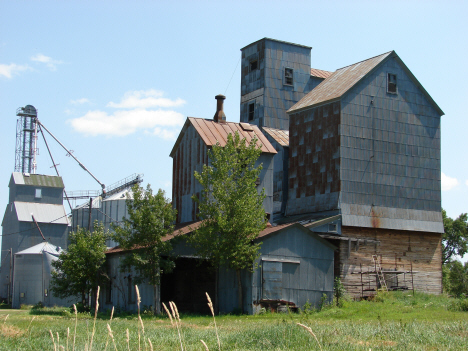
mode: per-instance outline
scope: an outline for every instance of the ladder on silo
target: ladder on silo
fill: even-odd
[[[377,276],[379,281],[380,287],[383,291],[388,291],[388,290],[383,273],[382,274],[382,269],[377,255],[372,255],[372,258],[373,260],[376,273]]]

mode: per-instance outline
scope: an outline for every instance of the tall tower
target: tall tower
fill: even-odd
[[[289,124],[289,118],[286,111],[322,81],[311,80],[311,47],[265,38],[264,38],[241,49],[242,55],[241,78],[241,122],[246,122],[264,127],[288,130]]]
[[[37,111],[35,107],[31,105],[28,105],[24,107],[18,108],[16,114],[19,118],[17,119],[16,142],[15,165],[15,172],[28,173],[36,174],[37,164],[36,166],[37,145],[37,125],[36,121],[37,117]]]

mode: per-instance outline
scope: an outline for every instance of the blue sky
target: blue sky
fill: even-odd
[[[442,204],[452,218],[467,210],[468,182],[466,101],[468,96],[468,71],[466,61],[468,46],[467,1],[243,1],[10,1],[0,0],[0,114],[1,118],[0,203],[8,204],[8,182],[14,167],[16,120],[16,109],[31,103],[37,108],[39,120],[53,133],[105,184],[111,184],[133,173],[144,173],[144,181],[171,194],[172,159],[168,156],[186,116],[212,118],[215,111],[215,94],[226,94],[225,109],[228,120],[239,121],[240,86],[239,49],[256,40],[266,37],[312,46],[311,67],[330,71],[394,49],[446,114],[442,118]],[[99,190],[99,185],[89,176],[49,137],[52,152],[68,190]],[[39,138],[38,174],[55,174],[44,144]]]

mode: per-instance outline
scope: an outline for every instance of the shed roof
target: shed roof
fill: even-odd
[[[296,112],[321,104],[339,99],[362,79],[369,74],[380,64],[391,57],[395,58],[407,75],[421,91],[441,116],[444,113],[396,53],[395,51],[391,51],[348,66],[339,69],[334,72],[287,111],[289,113]]]
[[[49,204],[37,203],[25,202],[21,202],[15,201],[14,204],[18,220],[22,222],[33,222],[32,215],[34,215],[35,220],[40,223],[45,223],[64,224],[68,225],[68,221],[67,214],[63,205]]]
[[[263,127],[263,130],[282,146],[285,147],[289,147],[289,130],[284,130],[271,128]]]
[[[310,73],[310,75],[315,77],[322,78],[328,78],[333,72],[322,70],[311,68]]]
[[[46,187],[64,188],[64,186],[62,178],[58,176],[43,175],[37,174],[22,173],[18,172],[12,172],[12,180],[14,184],[19,185],[28,185]]]
[[[43,252],[47,252],[51,253],[55,255],[59,254],[64,251],[62,248],[47,242],[43,242],[38,244],[24,250],[17,252],[16,255],[21,254],[42,254]]]
[[[177,225],[176,226],[173,233],[167,236],[162,239],[163,241],[167,241],[181,235],[185,235],[190,233],[195,230],[201,225],[202,221],[195,221],[191,222],[182,223]],[[279,231],[287,227],[297,224],[298,223],[289,223],[280,225],[272,226],[270,225],[265,229],[259,233],[259,238],[265,237],[271,234]],[[126,251],[118,246],[108,250],[105,254],[109,254],[116,253]],[[137,246],[133,248],[136,249],[142,248],[141,246]]]
[[[240,137],[249,142],[256,136],[258,140],[257,145],[261,146],[262,152],[266,153],[277,154],[276,150],[266,138],[257,126],[247,123],[233,123],[235,122],[218,123],[212,120],[200,118],[188,117],[170,154],[171,157],[173,157],[189,125],[193,126],[204,142],[209,148],[218,143],[221,147],[226,145],[228,135],[238,132]]]

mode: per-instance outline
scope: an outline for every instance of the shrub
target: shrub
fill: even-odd
[[[36,303],[32,308],[33,309],[43,309],[45,307],[43,303],[41,302],[43,301],[40,301]]]
[[[340,279],[339,277],[335,277],[334,284],[334,296],[335,302],[338,307],[342,307],[343,303],[343,300],[345,296],[346,291],[343,284]]]

